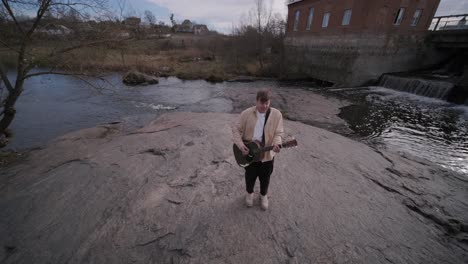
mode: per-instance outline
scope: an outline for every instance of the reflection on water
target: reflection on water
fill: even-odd
[[[358,104],[342,108],[339,116],[347,121],[351,129],[369,142],[412,154],[426,159],[442,166],[468,175],[468,107],[455,105],[439,100],[431,99],[379,87],[371,87],[365,90],[350,90],[346,93],[357,100]]]
[[[115,121],[122,121],[132,129],[143,125],[169,111],[206,112],[223,112],[228,113],[233,111],[233,105],[231,100],[224,95],[225,89],[277,87],[277,82],[270,82],[265,86],[265,82],[245,83],[220,83],[214,84],[201,80],[184,81],[177,78],[160,78],[159,84],[153,85],[129,87],[124,85],[119,74],[110,74],[103,80],[93,79],[81,80],[70,76],[54,75],[44,75],[28,79],[25,84],[25,90],[16,104],[17,114],[10,128],[13,130],[14,136],[7,148],[17,150],[42,146],[50,140],[69,132]],[[14,77],[12,72],[9,77]]]
[[[25,84],[25,91],[19,99],[16,106],[17,114],[11,126],[14,136],[7,148],[14,149],[21,149],[39,146],[56,137],[72,131],[119,120],[123,120],[132,127],[140,126],[168,111],[221,112],[230,112],[232,108],[232,102],[218,96],[224,87],[222,84],[210,84],[204,81],[183,81],[176,78],[161,78],[159,85],[128,87],[122,84],[120,75],[113,74],[106,77],[106,81],[99,81],[93,78],[85,81],[68,76],[48,75],[28,79]],[[89,86],[88,83],[92,83],[94,87]]]

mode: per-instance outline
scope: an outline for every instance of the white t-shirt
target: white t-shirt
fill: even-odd
[[[260,113],[257,109],[256,113],[257,117],[257,121],[255,126],[254,133],[252,140],[256,140],[260,142],[262,141],[262,138],[265,121],[266,113]]]

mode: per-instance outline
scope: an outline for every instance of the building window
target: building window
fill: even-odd
[[[297,31],[298,30],[298,26],[300,14],[300,12],[298,9],[295,13],[295,15],[293,27],[293,31]]]
[[[411,26],[417,26],[418,23],[420,19],[422,13],[422,9],[417,9],[414,14],[412,19]]]
[[[328,27],[329,20],[330,16],[330,12],[328,12],[324,14],[322,24],[322,28],[324,28]]]
[[[399,9],[394,21],[394,25],[400,25],[404,16],[405,10],[405,8],[401,8]]]
[[[308,17],[306,29],[309,30],[311,29],[312,22],[313,20],[314,12],[314,8],[310,8],[309,11],[309,15]]]
[[[352,12],[352,10],[350,9],[346,10],[344,12],[342,23],[342,25],[349,25],[350,23]]]

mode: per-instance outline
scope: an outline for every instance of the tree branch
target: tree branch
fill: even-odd
[[[36,17],[32,27],[29,30],[26,34],[26,38],[29,38],[35,30],[39,24],[42,18],[45,13],[49,8],[51,1],[52,0],[44,0],[46,1],[41,1],[40,7],[38,8]]]
[[[59,72],[55,71],[52,69],[49,71],[39,72],[28,74],[23,77],[23,79],[25,79],[37,76],[46,75],[54,74],[55,75],[60,75],[73,76],[80,75],[87,76],[86,74],[82,73],[77,73]]]
[[[101,90],[109,90],[99,86],[97,86],[85,79],[75,75],[74,77],[84,82],[93,88],[100,94],[102,94]],[[103,77],[95,77],[104,82],[112,86],[113,86],[110,82]],[[110,90],[114,95],[115,91],[111,90]],[[85,76],[87,75],[82,75]]]
[[[23,34],[24,34],[24,30],[23,29],[20,25],[15,16],[7,0],[2,0],[2,2],[8,13],[13,20],[19,31]]]
[[[0,38],[0,43],[7,48],[16,52],[17,53],[21,52],[20,51],[12,47],[7,43],[1,39]]]
[[[97,90],[103,90],[103,88],[95,85],[82,77],[91,77],[96,78],[109,84],[110,84],[104,77],[88,75],[84,73],[76,72],[62,72],[51,70],[50,71],[38,72],[26,75],[23,79],[25,79],[38,76],[47,75],[54,75],[71,76],[80,80]]]
[[[74,9],[73,6],[83,6],[84,8],[88,8],[92,10],[93,12],[98,13],[96,10],[97,9],[105,10],[106,0],[100,0],[92,1],[90,2],[94,4],[89,4],[85,2],[87,1],[81,1],[73,2],[68,0],[68,1],[59,1],[51,3],[50,6],[64,6]]]
[[[1,66],[0,67],[0,76],[7,89],[10,92],[8,93],[12,93],[14,90],[14,89],[7,76],[5,71],[3,70]]]

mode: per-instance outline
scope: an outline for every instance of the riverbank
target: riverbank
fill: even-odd
[[[81,129],[116,121],[132,124],[132,128],[138,128],[168,111],[237,113],[254,104],[255,92],[261,88],[271,88],[275,96],[271,105],[281,110],[285,118],[322,128],[358,140],[378,149],[390,148],[394,151],[408,153],[425,159],[444,167],[468,175],[468,168],[464,162],[460,162],[468,157],[467,141],[468,129],[467,109],[438,100],[429,100],[425,98],[379,87],[342,88],[323,89],[312,82],[280,82],[266,78],[262,81],[251,82],[251,77],[238,78],[249,82],[208,83],[202,80],[186,81],[171,77],[159,79],[159,84],[139,87],[129,87],[123,84],[121,75],[114,73],[105,76],[105,81],[89,78],[85,81],[71,77],[54,75],[35,77],[25,83],[26,90],[17,105],[17,116],[11,127],[15,134],[7,148],[19,151],[30,148],[43,146],[46,142],[64,134]]]
[[[405,154],[374,150],[366,145],[325,130],[293,121],[285,121],[286,134],[299,140],[299,148],[282,150],[277,157],[270,190],[270,209],[264,213],[258,206],[246,208],[243,203],[243,170],[236,164],[231,152],[230,126],[237,114],[175,112],[166,114],[140,129],[127,132],[123,123],[105,125],[69,133],[49,143],[45,148],[32,151],[24,162],[0,171],[0,236],[4,238],[0,258],[5,263],[30,262],[93,262],[116,263],[144,262],[217,263],[255,261],[302,263],[389,263],[458,263],[468,257],[466,240],[468,223],[467,180],[461,176]]]
[[[173,76],[185,80],[194,80],[201,79],[213,82],[226,81],[240,75],[258,77],[278,77],[274,71],[270,56],[265,56],[263,69],[256,59],[241,54],[233,57],[232,52],[223,48],[229,42],[227,37],[216,36],[196,36],[184,34],[180,35],[177,34],[169,38],[161,39],[136,39],[124,40],[85,47],[61,54],[51,56],[55,52],[81,43],[42,40],[34,45],[30,52],[34,57],[34,66],[39,67],[51,67],[67,71],[84,73],[91,75],[106,72],[126,72],[132,70],[137,70],[145,73],[162,77]],[[5,66],[14,66],[16,62],[16,53],[2,48],[0,55]]]
[[[121,75],[115,73],[105,76],[106,82],[90,78],[85,82],[72,77],[55,75],[34,77],[25,83],[25,91],[17,105],[17,115],[11,127],[15,134],[7,148],[20,151],[26,149],[42,146],[50,140],[69,132],[115,121],[124,121],[136,127],[142,126],[167,111],[212,112],[237,113],[254,104],[256,91],[261,88],[271,88],[275,96],[271,105],[280,109],[286,118],[297,120],[335,131],[342,130],[348,130],[344,121],[337,117],[340,111],[340,107],[350,104],[344,100],[336,99],[301,88],[301,86],[269,80],[253,82],[240,82],[208,83],[202,80],[184,81],[177,78],[159,78],[159,84],[136,87],[130,87],[123,84]],[[53,119],[47,118],[53,114]],[[44,94],[46,88],[48,92]],[[87,84],[91,83],[93,87]]]

